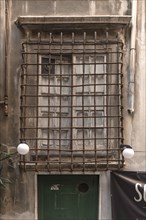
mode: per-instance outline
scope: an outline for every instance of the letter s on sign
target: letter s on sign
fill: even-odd
[[[140,202],[142,200],[142,196],[141,192],[140,192],[138,187],[142,187],[143,186],[139,183],[136,183],[135,185],[135,189],[138,195],[138,198],[134,197],[134,199],[136,202]]]

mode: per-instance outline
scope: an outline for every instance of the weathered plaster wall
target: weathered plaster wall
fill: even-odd
[[[19,139],[19,88],[21,56],[21,43],[24,36],[16,26],[14,23],[18,16],[30,15],[67,16],[103,15],[119,15],[130,14],[130,0],[120,0],[52,0],[48,1],[44,0],[9,0],[9,46],[8,61],[9,65],[8,72],[8,87],[9,103],[8,116],[4,116],[2,104],[0,107],[0,135],[1,141],[10,146],[17,146]],[[126,76],[124,80],[124,107],[125,105],[124,112],[125,117],[124,124],[124,131],[125,143],[130,144],[134,147],[135,153],[135,158],[126,163],[125,170],[146,170],[146,145],[145,141],[146,129],[146,117],[145,113],[146,108],[146,104],[144,100],[146,100],[145,90],[146,86],[146,63],[145,65],[146,55],[145,33],[146,27],[146,0],[140,0],[138,4],[137,35],[136,52],[136,60],[135,93],[135,112],[131,116],[127,111],[127,91],[128,85]],[[1,209],[1,220],[13,220],[15,219],[22,220],[26,219],[33,220],[35,211],[35,173],[21,172],[20,171],[15,163],[16,169],[10,168],[12,169],[7,172],[12,180],[11,187],[8,187],[7,193],[3,195],[3,201]],[[110,186],[109,172],[101,172],[100,185],[100,218],[103,220],[111,220],[109,184]],[[4,93],[4,62],[5,58],[4,47],[4,36],[5,14],[5,0],[0,0],[0,32],[1,30],[0,41],[0,98],[3,99]],[[129,47],[125,48],[125,64],[124,74],[127,74],[128,66]]]
[[[130,160],[126,162],[125,170],[135,170],[139,171],[141,170],[146,171],[146,100],[146,65],[146,12],[146,1],[144,0],[140,0],[142,1],[138,1],[137,10],[137,18],[136,45],[136,62],[135,66],[136,70],[135,77],[135,107],[134,105],[135,110],[133,114],[132,115],[128,114],[125,110],[125,119],[124,130],[125,142],[129,143],[133,148],[135,152],[135,156]],[[127,103],[125,101],[125,108]]]
[[[14,219],[22,220],[26,219],[30,220],[34,220],[35,219],[34,215],[35,197],[34,198],[35,193],[34,180],[35,180],[34,175],[34,173],[28,173],[30,172],[25,173],[20,171],[20,170],[15,167],[15,169],[11,167],[12,168],[9,167],[7,171],[5,167],[5,169],[7,176],[10,180],[11,182],[6,188],[2,189],[1,190],[1,200],[2,198],[0,209],[0,219],[3,220],[9,220],[7,219],[16,220]]]
[[[74,16],[79,15],[83,15],[81,16],[88,15],[106,15],[104,14],[114,15],[121,14],[119,15],[130,14],[130,1],[128,0],[76,0],[52,0],[48,1],[44,0],[35,0],[35,8],[34,5],[34,0],[21,0],[21,5],[18,0],[13,0],[13,3],[14,17],[18,15],[40,15],[40,14],[45,16],[47,15],[51,16],[74,15]]]

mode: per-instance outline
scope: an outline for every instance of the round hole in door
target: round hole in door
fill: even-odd
[[[87,183],[80,183],[78,186],[78,190],[83,193],[86,193],[89,189],[89,187]]]

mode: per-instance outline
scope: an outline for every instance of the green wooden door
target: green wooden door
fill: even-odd
[[[99,181],[98,176],[86,175],[38,175],[38,212],[39,220],[98,220],[98,195]]]

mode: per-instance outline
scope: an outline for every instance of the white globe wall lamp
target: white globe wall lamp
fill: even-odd
[[[129,159],[133,158],[134,154],[134,151],[130,145],[125,144],[121,144],[120,146],[122,153],[122,154],[125,159]]]
[[[17,147],[17,152],[21,155],[25,155],[29,153],[29,146],[25,143],[20,143]]]

